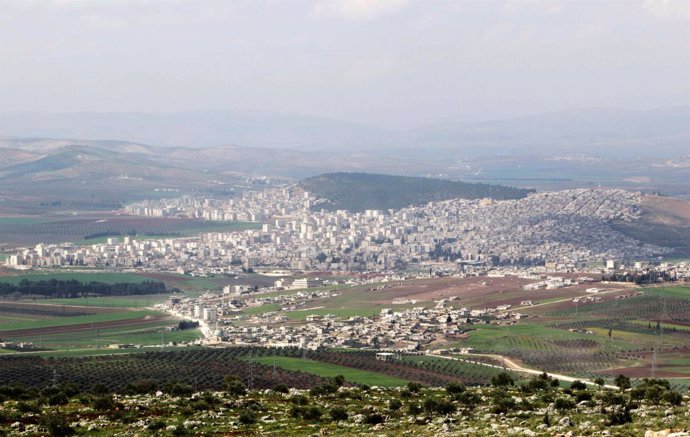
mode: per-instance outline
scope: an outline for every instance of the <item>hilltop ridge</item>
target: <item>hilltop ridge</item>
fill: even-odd
[[[323,175],[303,179],[299,184],[302,188],[311,193],[318,199],[314,206],[315,209],[363,211],[369,209],[397,209],[412,205],[418,205],[430,202],[458,198],[470,199],[489,198],[498,200],[519,199],[536,190],[481,183],[470,183],[440,179],[353,172],[324,173]]]

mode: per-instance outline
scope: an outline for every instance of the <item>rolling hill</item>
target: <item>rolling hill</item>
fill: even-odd
[[[314,209],[326,209],[331,210],[346,209],[352,211],[363,211],[369,209],[397,209],[408,206],[424,204],[429,202],[457,198],[473,199],[486,198],[501,200],[522,198],[534,190],[479,183],[467,183],[448,180],[426,178],[363,173],[330,173],[301,180],[300,186],[305,190],[315,195],[320,201],[314,205]]]

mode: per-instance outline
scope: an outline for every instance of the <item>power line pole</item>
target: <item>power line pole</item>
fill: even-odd
[[[253,390],[253,352],[250,351],[249,360],[249,386],[250,390]]]

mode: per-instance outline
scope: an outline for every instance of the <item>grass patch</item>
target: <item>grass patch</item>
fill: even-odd
[[[341,318],[347,318],[357,316],[371,317],[380,313],[380,308],[342,308],[338,309],[326,308],[320,308],[311,310],[307,309],[298,311],[284,312],[283,314],[290,320],[305,320],[308,315],[319,315],[324,316],[329,314]]]
[[[10,283],[15,284],[24,279],[31,281],[37,281],[54,279],[59,280],[76,280],[82,282],[99,282],[111,284],[114,283],[139,283],[147,281],[155,281],[155,279],[142,276],[135,273],[107,272],[51,272],[49,273],[32,273],[0,277],[0,282]]]
[[[275,357],[266,356],[255,358],[254,361],[267,365],[275,365],[287,370],[298,371],[309,373],[324,377],[334,377],[338,375],[343,375],[347,381],[361,384],[365,384],[375,386],[402,386],[406,384],[406,380],[401,379],[374,372],[367,371],[305,359],[275,356]]]
[[[275,303],[267,304],[251,307],[249,307],[243,310],[242,313],[249,316],[271,312],[281,310],[281,304]]]
[[[44,223],[52,221],[51,219],[42,217],[30,217],[0,217],[0,225],[27,225],[31,224]]]
[[[42,320],[35,320],[9,323],[1,325],[3,331],[23,329],[30,329],[52,327],[113,321],[117,321],[142,318],[148,316],[157,316],[163,314],[155,311],[144,310],[142,311],[128,311],[105,313],[96,314],[84,316],[68,317],[59,317]]]
[[[656,296],[673,298],[690,299],[690,286],[664,286],[662,287],[645,288],[644,291],[647,294]]]
[[[131,308],[146,308],[165,301],[169,298],[167,295],[162,294],[160,295],[122,296],[102,297],[74,298],[49,299],[37,301],[38,303],[42,303],[75,306],[96,307]]]

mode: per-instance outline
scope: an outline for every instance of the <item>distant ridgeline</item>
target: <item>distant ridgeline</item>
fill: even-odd
[[[398,209],[412,205],[420,205],[433,201],[438,201],[456,198],[471,199],[491,198],[498,200],[519,199],[525,197],[535,190],[480,183],[469,183],[447,180],[427,178],[361,173],[341,173],[329,173],[302,180],[299,185],[318,199],[323,200],[312,206],[314,210],[324,209],[329,210],[345,209],[356,212],[371,209]]]
[[[0,297],[28,297],[51,298],[69,298],[103,296],[124,296],[158,294],[171,292],[163,282],[149,281],[138,283],[120,283],[82,282],[75,280],[58,280],[54,279],[37,281],[23,279],[17,283],[7,283],[0,282]]]

